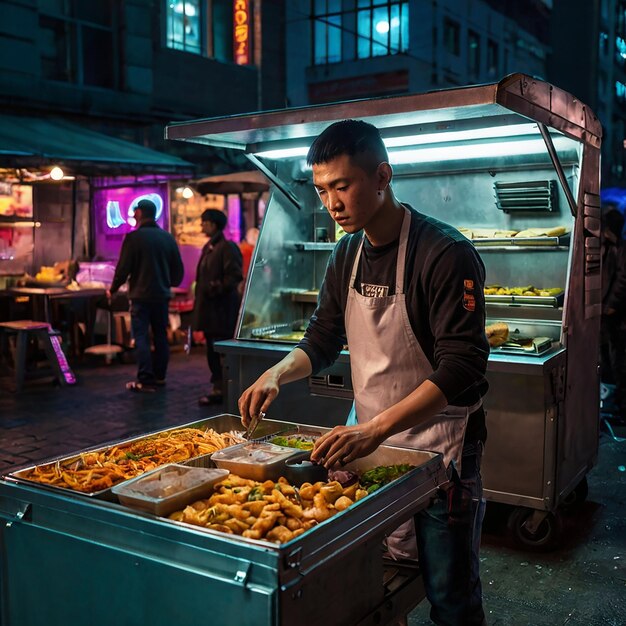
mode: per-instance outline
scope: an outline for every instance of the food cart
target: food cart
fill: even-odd
[[[599,169],[601,126],[591,110],[573,96],[546,82],[516,73],[497,83],[417,94],[172,124],[167,129],[167,137],[241,151],[272,183],[272,191],[247,283],[235,339],[219,343],[228,371],[228,410],[236,410],[238,396],[266,369],[281,359],[298,341],[314,308],[328,258],[341,234],[316,195],[304,157],[313,139],[330,123],[345,118],[365,119],[378,127],[389,150],[396,196],[420,211],[458,227],[474,242],[486,267],[487,322],[506,323],[511,340],[491,353],[487,374],[490,390],[485,400],[489,436],[482,469],[487,499],[516,506],[510,522],[516,537],[528,546],[548,546],[559,533],[559,504],[586,497],[586,474],[597,461],[599,396],[598,351],[601,306]],[[352,402],[349,354],[345,350],[331,369],[284,387],[270,410],[290,419],[327,426],[344,422]]]
[[[440,454],[382,446],[372,455],[345,467],[354,470],[393,463],[409,463],[413,469],[285,544],[257,540],[187,524],[116,502],[115,487],[83,493],[56,485],[33,482],[31,468],[22,468],[0,479],[0,623],[4,626],[32,626],[77,623],[86,620],[97,626],[147,624],[158,626],[196,622],[247,625],[388,624],[407,613],[425,596],[418,569],[384,561],[382,543],[385,534],[425,506],[447,478]],[[55,460],[60,468],[72,468],[92,454],[135,449],[129,446],[153,442],[155,437],[170,438],[174,429],[144,435]],[[179,427],[227,433],[241,428],[240,417],[225,414]],[[256,432],[261,439],[300,425],[265,419]],[[211,464],[205,455],[183,461],[198,467]]]

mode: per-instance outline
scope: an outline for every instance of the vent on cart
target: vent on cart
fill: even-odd
[[[520,211],[531,212],[552,212],[557,210],[557,195],[555,191],[555,184],[553,180],[545,180],[543,181],[535,181],[510,183],[496,182],[494,186],[497,208],[507,213]]]

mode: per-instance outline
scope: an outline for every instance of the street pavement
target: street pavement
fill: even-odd
[[[606,427],[602,430],[598,463],[588,475],[589,497],[581,505],[564,515],[560,548],[548,553],[536,553],[515,545],[507,532],[506,522],[511,508],[495,503],[488,504],[482,541],[481,570],[487,619],[490,625],[531,626],[626,626],[626,440],[626,427],[614,423],[613,438]],[[117,362],[107,365],[101,357],[87,356],[74,366],[78,381],[74,387],[58,387],[45,380],[28,384],[20,395],[13,392],[11,378],[0,377],[0,475],[47,459],[105,443],[176,425],[180,425],[225,412],[223,405],[202,408],[197,405],[197,397],[209,391],[207,366],[203,348],[195,347],[189,357],[176,346],[172,356],[166,387],[152,394],[132,394],[124,388],[125,383],[134,379],[135,365]],[[410,626],[430,625],[427,602],[423,602],[409,616]]]

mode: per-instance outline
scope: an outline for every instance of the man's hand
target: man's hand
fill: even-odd
[[[350,426],[338,426],[318,439],[311,455],[311,460],[330,468],[338,464],[342,466],[358,458],[368,455],[378,448],[383,439],[375,419],[367,423]]]
[[[256,382],[243,392],[238,403],[243,425],[247,428],[253,417],[258,417],[261,412],[266,413],[268,408],[279,392],[280,385],[301,379],[311,374],[311,363],[306,353],[302,350],[296,347],[288,355],[258,378]]]
[[[111,289],[107,289],[105,294],[108,302],[110,304],[112,300],[112,294],[110,290]]]
[[[270,405],[279,393],[280,385],[278,376],[273,370],[268,370],[263,374],[249,387],[245,390],[238,401],[238,405],[244,427],[248,427],[253,417],[256,418],[262,413],[266,413]]]

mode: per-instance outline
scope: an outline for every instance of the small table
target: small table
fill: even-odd
[[[102,288],[90,288],[73,290],[63,287],[13,287],[8,290],[11,294],[18,296],[27,296],[35,298],[40,298],[43,302],[43,321],[51,324],[50,313],[50,301],[58,299],[67,299],[84,298],[101,297],[106,294],[106,289]],[[33,317],[40,317],[40,313],[35,306]]]
[[[12,296],[26,296],[32,299],[31,316],[33,320],[42,321],[52,325],[51,312],[51,301],[82,299],[88,300],[105,296],[106,288],[87,288],[74,290],[63,287],[13,287],[7,290]],[[93,330],[95,322],[95,306],[87,306],[85,314],[85,332],[87,345],[93,345]],[[78,355],[78,350],[73,351]]]
[[[58,335],[53,333],[48,323],[29,320],[17,320],[19,321],[0,322],[0,330],[3,336],[9,334],[17,334],[16,343],[15,370],[16,391],[20,392],[23,386],[26,375],[26,358],[29,339],[33,338],[41,342],[44,348],[51,372],[61,385],[72,385],[76,383],[76,379],[68,363],[60,343]]]

